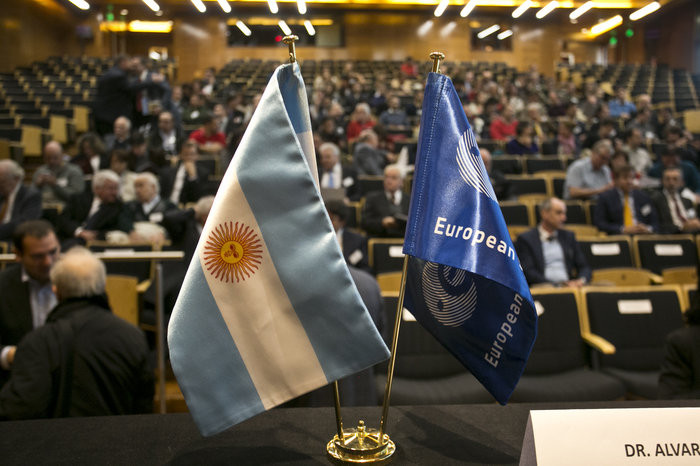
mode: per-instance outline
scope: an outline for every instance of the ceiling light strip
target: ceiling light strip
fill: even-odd
[[[460,16],[463,17],[467,17],[475,7],[477,3],[477,0],[469,0],[468,2],[460,12]]]
[[[500,28],[499,24],[494,24],[488,28],[483,30],[477,34],[478,39],[482,39],[499,30]]]
[[[512,12],[512,16],[513,18],[517,18],[524,14],[526,10],[530,8],[533,4],[532,0],[525,0],[521,5]]]
[[[537,18],[540,19],[544,18],[546,16],[559,6],[559,2],[557,0],[553,0],[546,5],[537,12],[536,15]]]
[[[659,9],[660,7],[660,3],[655,1],[637,10],[630,14],[629,19],[633,21],[638,20],[647,15]]]

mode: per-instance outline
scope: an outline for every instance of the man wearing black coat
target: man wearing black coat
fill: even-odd
[[[663,170],[662,181],[663,190],[653,193],[652,198],[656,208],[659,218],[659,232],[663,234],[686,233],[692,233],[700,231],[700,223],[693,201],[681,195],[683,187],[683,176],[680,167],[670,167]]]
[[[205,190],[210,173],[205,168],[197,163],[199,157],[198,148],[196,141],[188,140],[183,145],[179,161],[176,166],[164,168],[161,173],[160,180],[162,197],[168,199],[176,204],[183,204],[196,202],[205,194]]]
[[[10,379],[0,392],[0,418],[11,419],[93,416],[146,413],[151,412],[154,391],[152,370],[148,363],[148,347],[142,331],[111,313],[105,294],[106,271],[103,263],[84,248],[76,247],[59,259],[50,274],[59,303],[50,313],[45,325],[27,334],[17,348]]]
[[[23,185],[25,172],[14,160],[0,160],[0,241],[10,241],[17,226],[24,221],[38,219],[41,215],[42,210],[41,203],[41,192],[34,187]]]
[[[101,170],[94,175],[92,183],[92,192],[85,192],[72,196],[70,201],[62,212],[58,219],[59,229],[63,239],[70,240],[70,244],[85,243],[92,240],[104,240],[109,231],[118,230],[128,234],[133,228],[133,220],[131,210],[118,198],[119,188],[119,176],[111,170]]]
[[[402,192],[403,178],[399,167],[395,165],[388,165],[384,171],[384,190],[369,193],[366,197],[362,217],[362,226],[371,236],[400,237],[404,236],[410,200],[408,195]]]
[[[579,287],[584,285],[591,279],[591,270],[573,233],[561,228],[566,220],[566,204],[558,198],[551,198],[544,201],[540,207],[541,217],[540,225],[518,236],[515,246],[525,276],[529,285],[544,284]]]

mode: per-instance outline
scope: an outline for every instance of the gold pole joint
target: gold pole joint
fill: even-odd
[[[281,40],[288,45],[289,53],[289,63],[295,63],[296,61],[295,42],[300,38],[296,35],[287,35]]]
[[[434,61],[433,62],[432,72],[439,73],[440,71],[440,64],[441,60],[444,60],[445,56],[445,54],[440,52],[433,52],[430,54],[430,58]]]

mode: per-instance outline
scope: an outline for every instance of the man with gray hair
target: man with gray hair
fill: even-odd
[[[83,192],[70,197],[70,201],[59,217],[59,230],[64,239],[72,239],[63,247],[78,243],[83,244],[88,241],[99,239],[104,240],[107,232],[117,230],[127,233],[132,230],[133,222],[132,213],[118,196],[119,190],[119,176],[111,170],[100,170],[94,176],[92,182],[92,192]]]
[[[11,377],[0,393],[0,418],[11,419],[119,415],[151,412],[154,391],[152,371],[148,363],[148,347],[142,331],[111,313],[105,294],[106,274],[104,264],[85,248],[75,247],[58,260],[49,274],[59,303],[49,314],[45,325],[27,334],[17,347]]]
[[[85,182],[83,172],[77,165],[71,164],[66,162],[62,147],[60,143],[56,141],[51,141],[45,145],[43,152],[45,164],[38,167],[33,176],[33,184],[42,192],[42,202],[43,206],[50,204],[58,204],[62,206],[66,203],[71,195],[81,193],[84,189]]]
[[[156,241],[165,239],[165,230],[162,224],[165,214],[172,211],[177,211],[178,207],[168,199],[164,199],[160,197],[160,188],[158,180],[155,175],[149,172],[144,172],[135,176],[134,183],[136,199],[126,204],[131,211],[134,223],[134,229],[130,235],[133,241]]]
[[[318,151],[320,160],[319,167],[319,177],[320,185],[323,194],[323,190],[343,190],[346,196],[355,201],[356,192],[355,171],[350,167],[343,166],[340,160],[341,152],[339,147],[335,144],[331,142],[326,142],[321,144]]]
[[[577,160],[571,164],[567,171],[564,189],[564,197],[568,199],[580,199],[585,200],[593,198],[599,194],[613,187],[611,172],[608,163],[613,153],[613,147],[610,141],[605,138],[596,142],[593,146],[590,157],[582,158]]]
[[[25,173],[21,166],[12,160],[0,160],[0,241],[10,241],[16,226],[25,221],[38,219],[41,215],[41,193],[34,188],[23,184]]]

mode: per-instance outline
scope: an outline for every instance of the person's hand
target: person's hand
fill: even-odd
[[[690,219],[686,221],[683,225],[682,230],[685,232],[694,232],[700,230],[700,220],[696,218],[692,219]]]
[[[394,227],[398,224],[397,223],[395,218],[391,216],[387,216],[382,219],[382,226],[385,228],[389,228]]]
[[[77,236],[81,238],[87,242],[97,239],[97,232],[90,230],[82,230]]]
[[[188,160],[183,162],[185,169],[186,172],[189,178],[196,178],[197,174],[197,170],[195,161],[189,160]]]
[[[570,280],[566,282],[565,281],[565,286],[570,287],[579,288],[585,285],[585,281],[582,279],[577,279],[573,280]]]

